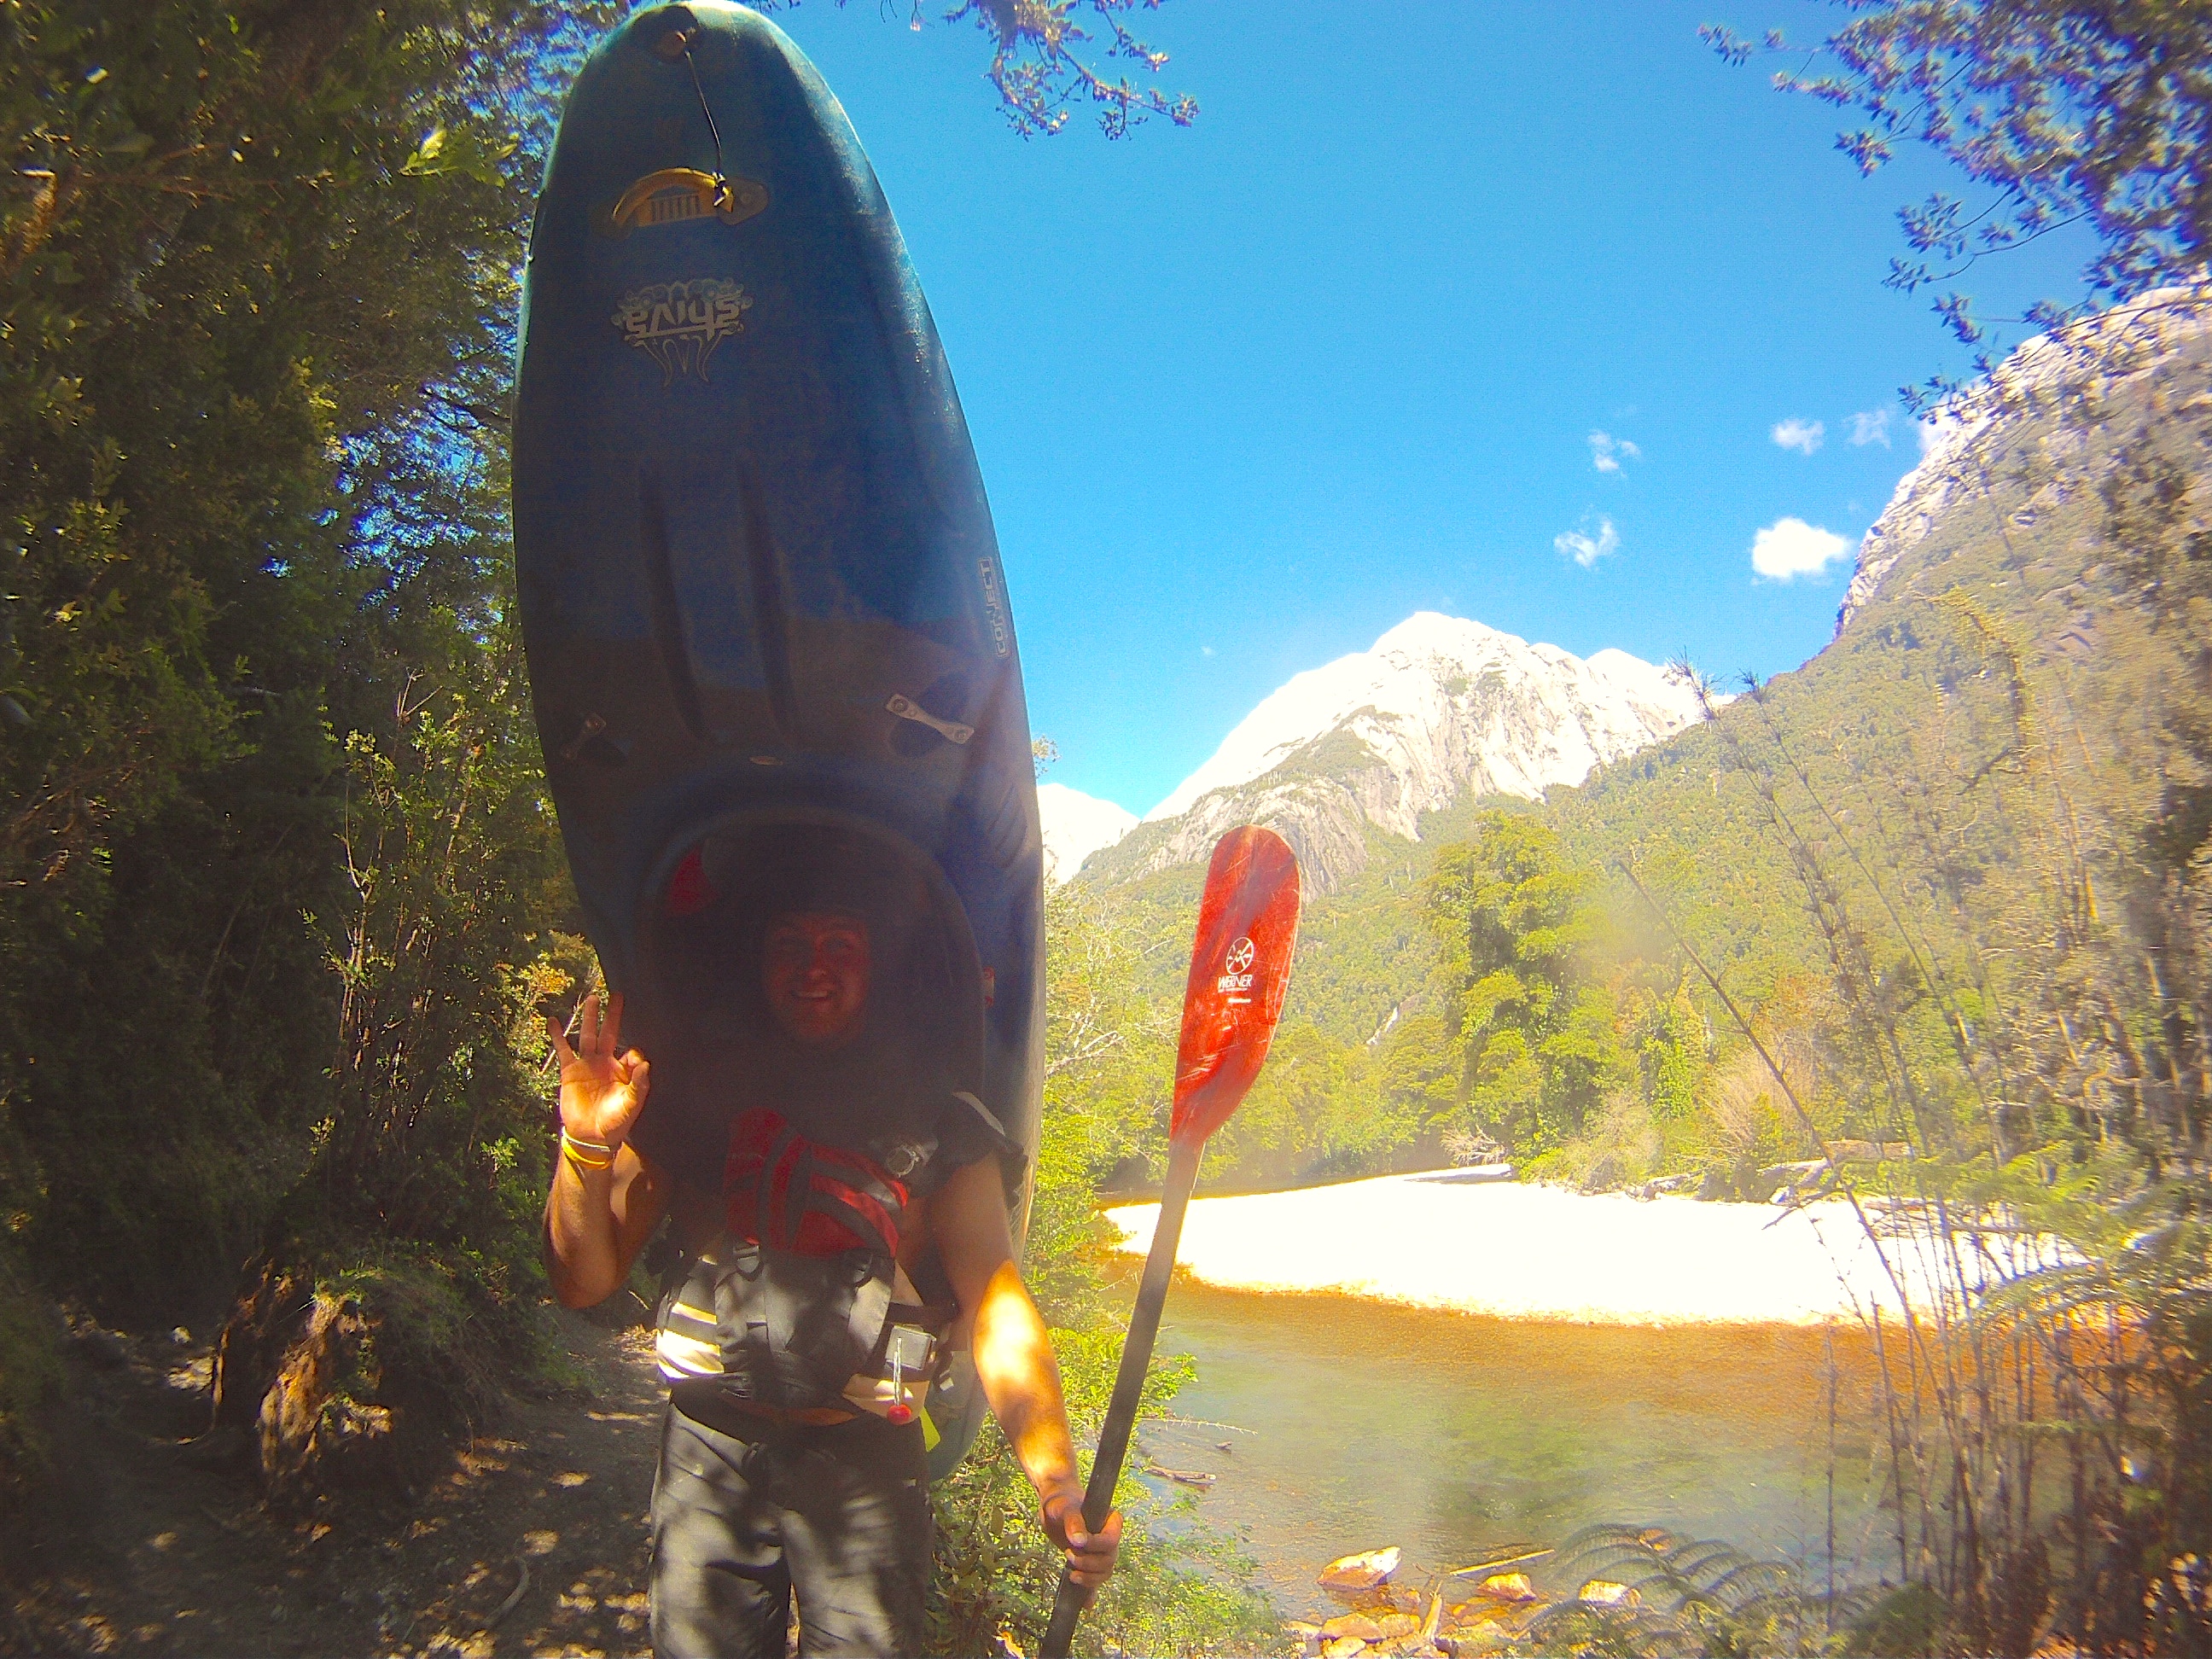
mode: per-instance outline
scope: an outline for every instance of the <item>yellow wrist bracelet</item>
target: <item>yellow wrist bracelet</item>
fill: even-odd
[[[572,1137],[563,1129],[561,1135],[562,1156],[580,1170],[597,1170],[609,1169],[614,1160],[615,1148],[608,1145],[580,1140]]]

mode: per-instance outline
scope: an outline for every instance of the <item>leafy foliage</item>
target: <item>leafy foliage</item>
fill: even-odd
[[[1025,137],[1058,132],[1076,106],[1085,102],[1094,106],[1102,131],[1109,138],[1122,137],[1152,114],[1164,115],[1176,125],[1189,125],[1199,114],[1197,100],[1187,94],[1170,96],[1114,71],[1114,63],[1134,64],[1156,76],[1169,58],[1133,33],[1127,19],[1139,0],[963,0],[946,14],[950,20],[970,19],[991,38],[994,55],[988,74],[999,92],[1013,131]],[[1103,58],[1090,56],[1085,43],[1102,39],[1079,21],[1086,13],[1103,34]],[[1158,0],[1142,0],[1148,9]]]
[[[1899,142],[1923,143],[1956,165],[1988,198],[1982,207],[1942,191],[1899,211],[1910,258],[1893,261],[1889,285],[1908,291],[1939,287],[1936,309],[1963,342],[1981,346],[1989,337],[1966,295],[1948,288],[1981,259],[2076,224],[2090,231],[2095,252],[2084,273],[2093,293],[2109,301],[2197,277],[2212,248],[2212,195],[2205,191],[2199,158],[2212,142],[2212,9],[2202,0],[2148,0],[2121,5],[2057,0],[1877,0],[1813,50],[1810,65],[1778,72],[1777,86],[1863,112],[1868,124],[1838,135],[1838,146],[1866,174],[1891,160]],[[1700,30],[1729,62],[1742,63],[1756,50],[1805,58],[1777,33],[1758,46],[1724,26]],[[2056,308],[2042,307],[2027,320],[2044,326],[2059,319]]]
[[[1814,1590],[1788,1563],[1749,1558],[1723,1542],[1679,1540],[1656,1529],[1599,1524],[1578,1532],[1559,1544],[1545,1571],[1566,1596],[1534,1620],[1515,1645],[1539,1653],[1639,1656],[1827,1655],[1868,1650],[1854,1639],[1856,1626],[1880,1601],[1866,1591],[1831,1594]],[[1607,1603],[1589,1594],[1601,1585],[1620,1599]]]
[[[1130,13],[1157,9],[1161,0],[955,0],[943,15],[946,22],[970,21],[991,42],[992,56],[986,75],[997,91],[1009,125],[1022,137],[1060,133],[1078,107],[1093,108],[1101,131],[1109,140],[1125,137],[1152,115],[1164,116],[1177,126],[1191,125],[1200,113],[1198,101],[1189,94],[1170,94],[1132,78],[1117,66],[1133,65],[1155,76],[1169,62],[1169,54],[1151,46],[1131,28]],[[921,0],[908,0],[910,28],[923,27]],[[757,9],[770,11],[800,0],[762,0]]]
[[[1430,915],[1441,939],[1440,972],[1456,995],[1447,1022],[1461,1059],[1459,1102],[1477,1127],[1523,1152],[1540,1152],[1580,1133],[1606,1093],[1626,1080],[1626,1059],[1616,1037],[1616,1010],[1607,988],[1592,981],[1586,966],[1598,924],[1589,873],[1563,862],[1557,834],[1523,815],[1498,812],[1485,817],[1470,842],[1442,851],[1429,884]]]
[[[191,1304],[221,1287],[305,1169],[329,1096],[342,985],[323,965],[343,950],[363,890],[348,878],[353,775],[413,741],[402,687],[467,681],[492,643],[505,580],[504,502],[483,410],[498,401],[527,193],[519,171],[485,164],[543,127],[531,94],[578,26],[562,9],[533,3],[112,7],[50,0],[1,17],[0,131],[14,184],[0,203],[8,325],[0,366],[0,562],[6,570],[0,682],[27,718],[0,736],[0,1094],[7,1116],[9,1207],[41,1270],[79,1291]],[[462,1018],[414,1062],[433,1074],[485,1034]],[[520,962],[521,940],[491,929],[465,947]]]
[[[1113,1389],[1123,1328],[1122,1311],[1107,1290],[1106,1225],[1094,1202],[1097,1176],[1121,1166],[1152,1128],[1164,1129],[1175,1034],[1133,991],[1137,964],[1127,933],[1091,894],[1072,884],[1052,890],[1048,903],[1047,1108],[1023,1273],[1050,1324],[1078,1441],[1096,1436]],[[1035,1494],[997,1425],[987,1422],[974,1451],[933,1493],[939,1530],[932,1646],[948,1654],[989,1651],[1005,1631],[1026,1651],[1048,1621],[1058,1579],[1057,1559],[1037,1526]],[[1265,1597],[1251,1585],[1251,1567],[1183,1515],[1164,1510],[1126,1470],[1115,1501],[1131,1520],[1115,1576],[1078,1629],[1079,1650],[1177,1654],[1258,1650],[1276,1632]],[[1146,1383],[1139,1423],[1163,1413],[1192,1371],[1188,1358],[1156,1354]]]

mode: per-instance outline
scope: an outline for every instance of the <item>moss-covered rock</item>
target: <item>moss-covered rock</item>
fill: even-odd
[[[213,1385],[213,1432],[243,1438],[270,1500],[295,1507],[340,1491],[404,1486],[439,1454],[456,1428],[497,1411],[506,1381],[535,1376],[544,1346],[537,1297],[514,1293],[496,1265],[457,1252],[458,1265],[365,1245],[336,1264],[260,1263],[251,1272],[218,1345]]]

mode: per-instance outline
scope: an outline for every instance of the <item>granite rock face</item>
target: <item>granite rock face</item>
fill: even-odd
[[[2124,388],[2160,374],[2202,388],[2203,349],[2212,322],[2200,293],[2161,289],[2019,345],[1989,378],[1922,430],[1921,460],[1898,483],[1890,501],[1863,539],[1854,574],[1837,617],[1838,637],[1912,563],[1907,556],[1950,516],[1976,508],[2000,488],[2025,488],[2025,499],[2013,505],[2002,528],[2010,534],[2029,532],[2081,486],[2058,453],[2078,447],[2097,410]],[[2024,441],[2045,454],[2025,459],[2018,453]],[[2198,360],[2193,370],[2176,362],[2186,356]]]

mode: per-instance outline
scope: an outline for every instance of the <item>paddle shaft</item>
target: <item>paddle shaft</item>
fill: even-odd
[[[1115,1382],[1085,1492],[1082,1515],[1085,1529],[1095,1534],[1112,1513],[1112,1499],[1126,1456],[1176,1255],[1181,1228],[1195,1181],[1202,1146],[1171,1142],[1161,1205],[1123,1347]],[[1066,1659],[1077,1621],[1091,1594],[1063,1567],[1051,1620],[1037,1650],[1039,1659]]]

